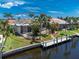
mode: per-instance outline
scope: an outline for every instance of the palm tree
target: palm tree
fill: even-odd
[[[8,36],[10,36],[10,26],[9,26],[7,21],[5,21],[5,23],[4,21],[2,25],[3,27],[3,36],[5,39],[4,43],[3,41],[3,46],[4,46],[7,40]],[[14,17],[9,13],[4,13],[4,17],[8,17],[6,18],[12,17],[10,18]],[[1,51],[3,51],[4,47],[2,47]]]
[[[51,24],[50,23],[50,19],[53,17],[49,16],[46,16],[46,20],[47,19],[45,23],[46,23],[45,26],[46,24],[46,28],[49,32],[50,33]]]
[[[1,19],[0,24],[0,29],[2,32],[3,28],[4,20],[3,22]]]
[[[50,26],[49,24],[49,20],[53,17],[49,16],[47,16],[47,15],[43,13],[38,16],[35,16],[34,19],[39,21],[40,25],[40,35],[43,28],[47,28],[45,29],[48,30]]]
[[[40,25],[38,21],[33,21],[31,25],[32,32],[33,40],[34,41],[35,41],[35,37],[38,36],[38,35],[40,31]]]
[[[33,12],[29,12],[29,15],[28,16],[33,19],[34,15],[34,13]]]
[[[51,25],[48,21],[46,24],[46,28],[49,32],[50,34]]]
[[[59,24],[57,23],[53,23],[55,22],[51,23],[51,31],[53,34],[55,30],[58,30],[59,26]]]
[[[40,30],[41,32],[43,28],[46,28],[48,22],[48,18],[46,14],[42,13],[41,15],[40,13],[38,20],[40,24]]]
[[[4,13],[4,17],[8,18],[12,18],[14,16],[10,13]]]
[[[8,37],[10,34],[9,27],[6,21],[5,23],[4,21],[3,26],[3,36],[5,39],[6,40],[2,43],[3,45],[4,46],[6,42]],[[1,51],[3,51],[4,47],[2,47]]]

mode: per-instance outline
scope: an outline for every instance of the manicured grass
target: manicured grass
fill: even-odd
[[[62,31],[57,31],[56,30],[57,34],[47,34],[49,35],[45,34],[41,34],[42,40],[45,41],[49,40],[53,38],[60,37],[62,37],[66,35],[72,35],[78,33],[79,33],[79,30],[68,30],[64,31],[66,30],[60,30]]]
[[[46,35],[48,34],[45,34],[41,35],[43,41],[50,40],[52,38],[51,35],[51,34]]]
[[[32,40],[26,39],[20,36],[16,36],[11,34],[7,39],[7,40],[5,44],[5,49],[4,47],[3,51],[7,51],[18,48],[25,46],[30,45]],[[43,40],[45,41],[50,39],[52,37],[49,35],[41,35]]]
[[[7,51],[21,47],[25,46],[30,45],[32,40],[29,40],[24,38],[20,36],[16,36],[11,34],[7,39],[4,50],[2,51]],[[67,34],[68,35],[72,35],[76,33],[79,33],[79,30],[68,30],[64,31],[66,30],[63,30],[59,31],[55,31],[59,34],[54,35],[52,34],[42,34],[40,35],[43,41],[46,41],[51,39],[52,38],[59,37],[63,36]]]
[[[25,46],[30,44],[31,40],[26,39],[22,37],[13,35],[11,34],[7,39],[6,44],[5,42],[5,47],[3,51],[7,51],[17,48]]]
[[[68,35],[72,35],[78,33],[79,33],[79,30],[65,30],[67,31],[63,30],[61,31],[56,31],[58,32],[60,36]]]

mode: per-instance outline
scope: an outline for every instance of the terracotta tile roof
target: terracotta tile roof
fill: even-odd
[[[29,19],[24,19],[26,20],[16,20],[16,23],[21,23],[25,24],[28,23],[29,24],[33,21]]]
[[[67,24],[69,23],[61,19],[53,18],[52,18],[51,20],[50,18],[50,23],[55,22],[53,23],[63,24]]]
[[[33,20],[27,19],[16,20],[9,18],[7,21],[9,25],[21,24],[28,24],[26,23],[30,24],[32,21]]]
[[[7,20],[8,24],[11,25],[15,25],[15,22],[17,21],[13,20]]]

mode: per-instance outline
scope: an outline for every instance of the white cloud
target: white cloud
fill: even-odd
[[[36,7],[26,7],[22,9],[31,10],[40,10],[42,8]]]
[[[21,17],[21,16],[25,17],[27,15],[23,14],[14,15],[17,17]]]
[[[26,3],[23,1],[15,1],[14,4],[15,6],[20,5],[22,5]]]
[[[35,10],[29,10],[29,12],[36,12],[36,13],[41,11]]]
[[[24,7],[26,8],[22,8],[29,11],[30,12],[38,12],[42,9],[39,7]]]
[[[64,14],[64,12],[58,11],[48,11],[49,13],[60,14]]]
[[[2,4],[0,4],[0,7],[4,8],[8,8],[8,9],[14,6],[17,6],[25,4],[25,2],[23,1],[15,1],[13,2],[9,2]]]

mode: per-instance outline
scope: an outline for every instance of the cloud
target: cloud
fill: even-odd
[[[40,10],[42,8],[36,7],[26,7],[23,9],[30,10]]]
[[[60,14],[64,14],[64,12],[58,11],[48,11],[49,13]]]
[[[26,8],[22,8],[30,12],[40,12],[41,8],[39,7],[24,7]]]
[[[8,9],[14,6],[17,6],[25,4],[25,2],[23,1],[15,1],[13,2],[7,2],[3,4],[0,4],[0,7],[4,8],[8,8]]]
[[[21,16],[25,17],[27,15],[23,14],[14,15],[17,17],[23,17]]]

